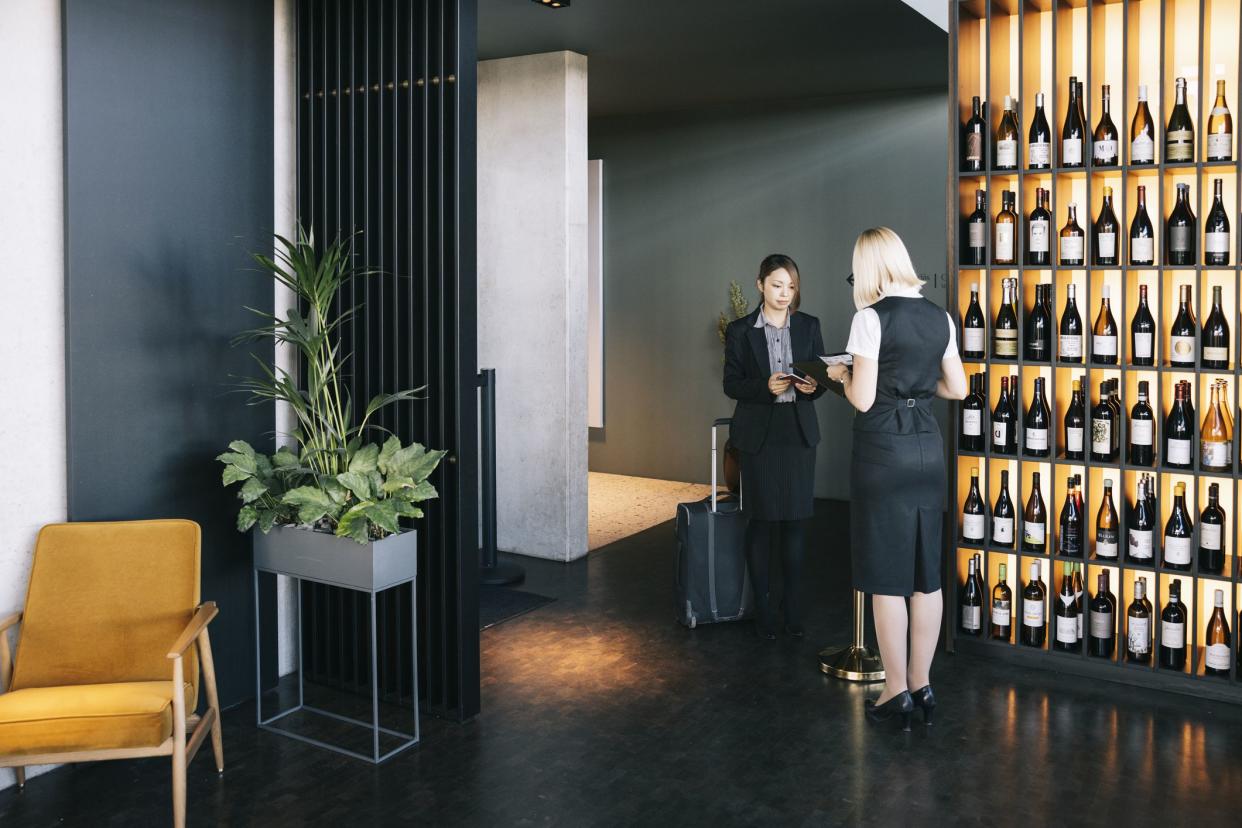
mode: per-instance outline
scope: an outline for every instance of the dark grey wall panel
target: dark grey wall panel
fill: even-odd
[[[591,432],[591,470],[687,481],[708,482],[707,432],[712,418],[731,415],[733,404],[721,390],[721,348],[713,320],[726,306],[730,279],[739,281],[754,308],[757,298],[754,282],[761,257],[774,251],[790,254],[801,268],[805,310],[821,318],[826,348],[843,349],[854,310],[848,284],[854,238],[865,228],[885,223],[901,234],[920,273],[930,281],[924,295],[941,304],[945,298],[944,173],[944,93],[915,92],[885,97],[729,109],[689,114],[591,119],[591,157],[604,160],[605,428]],[[816,494],[822,497],[847,497],[852,412],[841,399],[830,395],[816,403],[824,439],[818,455]]]
[[[252,371],[246,351],[229,347],[229,338],[255,323],[243,306],[272,309],[272,282],[246,269],[250,250],[269,249],[273,215],[273,14],[271,4],[238,0],[64,0],[65,227],[68,462],[68,511],[71,520],[183,517],[198,521],[203,527],[202,597],[218,601],[222,612],[212,629],[222,703],[230,704],[253,695],[253,624],[249,536],[235,532],[236,499],[222,488],[215,455],[236,437],[270,449],[273,412],[269,406],[251,407],[230,390],[231,377]]]

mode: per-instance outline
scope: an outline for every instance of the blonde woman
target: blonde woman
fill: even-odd
[[[942,608],[941,581],[942,521],[947,485],[943,441],[931,407],[934,398],[963,399],[967,389],[951,317],[920,294],[923,285],[898,234],[883,227],[867,230],[858,237],[853,254],[853,292],[856,309],[846,350],[854,356],[852,370],[836,365],[829,375],[844,386],[845,396],[858,412],[855,419],[851,471],[851,539],[854,588],[872,595],[875,629],[886,672],[886,686],[878,699],[864,703],[867,717],[875,722],[897,716],[908,731],[914,706],[922,707],[925,722],[930,725],[935,704],[929,674],[941,626]]]

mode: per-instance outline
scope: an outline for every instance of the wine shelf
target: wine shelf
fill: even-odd
[[[1092,679],[1107,679],[1242,704],[1242,674],[1238,664],[1242,600],[1242,487],[1238,480],[1242,341],[1242,6],[1237,0],[950,0],[950,160],[946,184],[950,306],[960,327],[975,282],[986,321],[986,358],[963,360],[968,375],[985,371],[984,451],[958,449],[959,412],[955,412],[949,468],[953,510],[945,631],[950,649]],[[1025,352],[1025,313],[1033,303],[1036,283],[1051,284],[1054,339],[1068,284],[1075,284],[1087,352],[1083,363],[994,359],[992,333],[1004,277],[1018,279],[1020,356]],[[961,510],[973,466],[978,468],[988,522],[998,495],[1000,471],[1006,470],[1019,527],[1033,471],[1041,471],[1049,554],[1039,555],[1014,548],[961,542]],[[1078,651],[1056,650],[1053,607],[1064,563],[1083,564],[1085,607],[1095,592],[1097,573],[1107,569],[1118,607],[1112,658],[1088,656],[1085,637]],[[1121,454],[1109,462],[1065,458],[1062,425],[1073,379],[1083,378],[1088,418],[1102,378],[1120,378]],[[1020,376],[1018,426],[1030,403],[1033,377],[1044,375],[1053,424],[1049,458],[1017,454],[996,454],[987,436],[1001,377]],[[1169,365],[1169,333],[1181,284],[1191,285],[1196,325],[1201,326],[1211,308],[1211,287],[1221,286],[1231,333],[1229,369]],[[1027,168],[1026,146],[1037,91],[1044,94],[1056,165],[1072,74],[1083,83],[1087,133],[1082,167]],[[1227,472],[1199,469],[1198,440],[1212,379],[1226,379],[1233,418],[1233,465]],[[1191,381],[1195,434],[1192,469],[1163,466],[1162,437],[1176,379]],[[1156,479],[1156,540],[1151,565],[1125,560],[1129,505],[1143,472]],[[1184,266],[1164,266],[1165,226],[1180,183],[1188,184],[1196,221],[1198,263]],[[1194,523],[1192,566],[1186,572],[1163,568],[1163,533],[1176,481],[1187,482],[1186,505]],[[1173,578],[1179,579],[1188,617],[1185,670],[1159,668],[1160,618]],[[1210,482],[1219,484],[1225,521],[1225,568],[1219,575],[1198,570],[1199,521]],[[1188,78],[1187,102],[1194,123],[1196,162],[1164,162],[1163,141],[1177,77]],[[1055,554],[1066,475],[1081,473],[1087,533],[1083,558]],[[1144,580],[1153,611],[1152,659],[1144,665],[1125,660],[1125,616],[1136,578]],[[1140,378],[1149,382],[1156,455],[1151,467],[1126,462],[1129,416]],[[1231,228],[1231,266],[1203,265],[1203,228],[1217,177],[1222,181]],[[1036,559],[1046,588],[1047,641],[1039,649],[1019,644],[1022,588]],[[1223,590],[1232,639],[1229,676],[1206,676],[1204,643],[1215,589]],[[1223,77],[1234,123],[1233,162],[1207,161],[1206,127],[1218,77]],[[1117,265],[1093,265],[1089,241],[1104,186],[1111,186],[1118,224]],[[1154,366],[1129,365],[1129,325],[1138,302],[1138,284],[1145,284],[1156,329]],[[1095,521],[1105,478],[1112,479],[1122,541],[1119,561],[1094,557]],[[1129,128],[1139,84],[1145,84],[1156,135],[1156,164],[1130,164]],[[1119,330],[1118,365],[1094,364],[1087,344],[1105,283]],[[1050,191],[1051,263],[1027,264],[1026,226],[1038,186]],[[971,557],[981,555],[984,586],[981,635],[970,636],[960,629],[959,595]],[[1129,232],[1139,185],[1147,189],[1147,210],[1154,226],[1156,265],[1129,265]],[[1090,135],[1100,117],[1102,83],[1111,86],[1111,116],[1119,134],[1119,165],[1090,164]],[[986,102],[985,170],[961,170],[963,129],[976,94]],[[1017,193],[1014,264],[993,264],[993,226],[1003,189]],[[1013,97],[1019,136],[1019,169],[994,169],[993,146],[1005,95]],[[1078,221],[1087,238],[1087,259],[1080,267],[1057,264],[1057,237],[1070,201],[1078,205]],[[987,264],[965,261],[966,219],[974,209],[976,188],[986,192]],[[1002,562],[1014,597],[1009,641],[991,639],[990,603]]]

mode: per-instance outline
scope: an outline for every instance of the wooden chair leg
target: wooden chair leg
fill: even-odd
[[[24,788],[26,781],[26,776],[24,766],[16,766],[14,769],[16,777],[16,781],[19,788]]]
[[[209,707],[216,713],[211,728],[212,746],[218,772],[223,774],[224,766],[222,735],[222,729],[213,660],[209,637],[206,628],[201,633],[198,644],[206,693]]]
[[[184,828],[186,813],[186,714],[184,698],[184,683],[183,662],[181,656],[174,659],[173,684],[173,744],[172,769],[174,828]]]

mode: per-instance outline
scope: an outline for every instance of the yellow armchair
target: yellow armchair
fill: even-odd
[[[218,771],[223,772],[222,739],[213,663],[207,626],[219,611],[214,602],[199,603],[201,534],[197,523],[184,520],[53,524],[39,532],[24,613],[0,617],[0,767],[15,767],[19,785],[25,785],[24,766],[167,755],[172,757],[174,825],[181,828],[185,821],[186,767],[210,732]],[[200,664],[208,706],[197,716]],[[20,628],[15,658],[9,648],[10,628]]]

